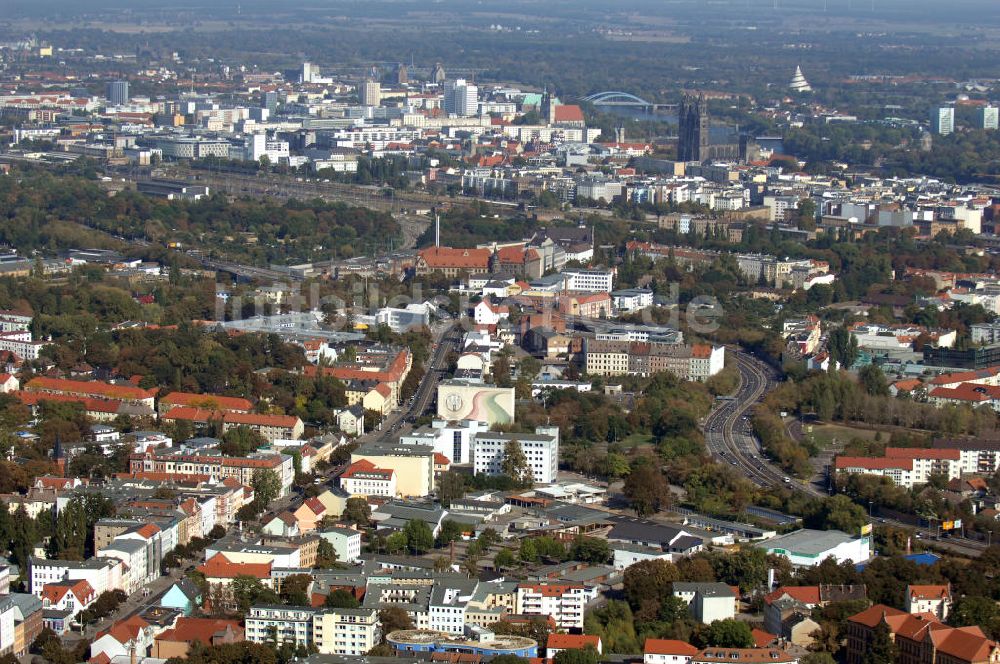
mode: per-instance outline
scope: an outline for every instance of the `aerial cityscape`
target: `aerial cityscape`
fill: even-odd
[[[625,0],[307,1],[291,4],[244,0],[159,5],[129,0],[0,0],[0,664],[1000,664],[1000,4],[992,0]]]

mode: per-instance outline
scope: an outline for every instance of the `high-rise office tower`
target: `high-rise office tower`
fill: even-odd
[[[951,134],[954,130],[954,107],[940,107],[931,109],[930,123],[932,132],[942,136]]]
[[[444,111],[450,115],[465,116],[463,117],[478,115],[478,86],[467,83],[463,78],[445,82],[444,99]]]
[[[130,98],[129,93],[129,83],[125,80],[112,81],[107,84],[106,97],[110,105],[117,106],[128,104]]]
[[[991,106],[981,107],[978,112],[978,127],[985,130],[997,130],[1000,125],[1000,108]]]
[[[267,109],[272,114],[276,112],[278,104],[278,93],[275,91],[267,91],[262,93],[261,102],[261,107]]]
[[[361,105],[366,106],[378,106],[381,102],[381,86],[378,81],[370,79],[366,79],[361,85],[359,89],[359,100]]]

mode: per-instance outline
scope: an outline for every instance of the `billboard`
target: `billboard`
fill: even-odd
[[[514,419],[514,389],[498,387],[491,385],[461,381],[446,381],[438,385],[437,402],[437,417],[448,420],[460,420],[467,419],[485,422],[490,425],[511,423]]]

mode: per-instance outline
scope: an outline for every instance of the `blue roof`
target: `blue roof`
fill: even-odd
[[[903,557],[907,560],[914,562],[919,565],[926,566],[931,566],[938,562],[942,557],[928,552],[923,553],[919,553],[909,554]],[[857,571],[863,571],[865,568],[867,563],[860,563],[855,566]]]

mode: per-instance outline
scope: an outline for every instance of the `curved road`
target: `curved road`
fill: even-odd
[[[719,400],[717,405],[706,418],[703,425],[708,449],[713,458],[730,464],[757,486],[764,487],[785,486],[792,490],[818,497],[828,495],[820,485],[791,478],[764,456],[759,441],[752,432],[749,421],[749,411],[778,383],[771,367],[743,351],[727,348],[735,357],[740,375],[740,385],[731,397]],[[986,548],[983,542],[957,536],[939,540],[935,529],[917,528],[910,524],[891,519],[879,518],[876,523],[914,531],[916,537],[936,547],[967,556],[977,556]]]
[[[751,410],[777,382],[770,367],[739,350],[729,350],[735,358],[740,376],[740,384],[736,392],[728,398],[719,400],[717,405],[705,420],[704,427],[707,448],[712,456],[732,465],[756,485],[764,487],[785,485],[794,490],[817,496],[824,494],[811,484],[792,479],[779,467],[769,461],[763,454],[759,442],[752,432],[749,420]]]

